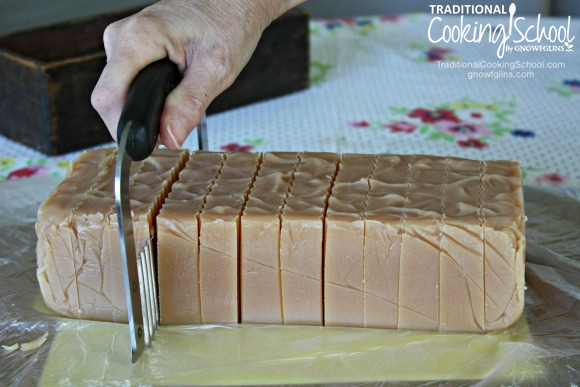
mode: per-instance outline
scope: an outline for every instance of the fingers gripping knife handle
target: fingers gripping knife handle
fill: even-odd
[[[133,81],[122,112],[117,130],[117,137],[119,141],[128,124],[130,124],[130,132],[127,139],[126,150],[134,161],[139,161],[148,157],[155,148],[160,130],[160,121],[166,96],[179,82],[181,78],[178,67],[167,58],[153,63],[142,70]]]
[[[160,120],[166,96],[176,86],[180,79],[180,75],[176,65],[165,58],[148,66],[137,75],[130,89],[118,126],[119,149],[116,167],[115,191],[121,253],[132,350],[132,362],[135,363],[146,348],[150,346],[150,342],[158,324],[157,304],[151,254],[147,249],[137,255],[133,230],[133,218],[130,205],[129,188],[130,171],[132,161],[139,161],[148,157],[155,149],[160,129]]]

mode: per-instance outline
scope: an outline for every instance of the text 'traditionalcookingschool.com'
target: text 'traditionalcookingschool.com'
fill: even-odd
[[[492,79],[529,78],[534,78],[534,72],[529,70],[535,69],[553,69],[566,67],[564,62],[548,62],[540,61],[536,62],[524,61],[515,61],[511,62],[503,61],[488,61],[483,60],[473,62],[461,61],[451,62],[437,61],[438,68],[447,69],[468,69],[472,71],[467,72],[467,79],[482,78]],[[527,70],[529,71],[514,71],[516,70]]]

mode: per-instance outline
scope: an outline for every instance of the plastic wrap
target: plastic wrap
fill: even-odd
[[[58,181],[52,179],[39,178],[0,183],[0,355],[0,385],[88,385],[241,384],[358,383],[418,385],[427,384],[472,385],[573,385],[580,380],[580,207],[578,191],[568,191],[564,194],[531,187],[525,187],[528,247],[527,245],[525,316],[509,330],[488,334],[445,334],[367,329],[273,326],[207,326],[161,327],[151,347],[136,365],[131,364],[128,326],[119,324],[72,320],[56,316],[44,306],[36,279],[35,232],[36,210]]]

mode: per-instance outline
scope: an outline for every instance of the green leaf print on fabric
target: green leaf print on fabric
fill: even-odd
[[[312,85],[318,85],[326,81],[327,76],[329,71],[334,67],[329,64],[325,64],[321,62],[315,61],[310,61],[310,81]]]
[[[580,95],[580,80],[576,79],[565,79],[564,81],[558,82],[552,80],[551,84],[547,89],[552,92],[557,94],[562,97],[569,97],[576,96]]]
[[[254,139],[244,138],[243,141],[245,144],[250,145],[256,147],[262,145],[263,145],[264,141],[262,138],[258,138]]]
[[[10,157],[1,157],[0,160],[0,169],[7,169],[11,167],[16,164],[16,160],[14,158]]]

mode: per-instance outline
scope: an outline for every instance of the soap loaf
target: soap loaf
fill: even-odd
[[[151,158],[131,166],[131,193],[137,249],[157,234],[157,267],[161,323],[168,324],[249,323],[315,325],[400,329],[451,332],[486,332],[509,328],[523,312],[525,236],[523,199],[519,163],[508,161],[482,161],[422,155],[378,155],[299,152],[273,152],[261,154],[196,152],[190,154],[165,150],[156,152]],[[106,149],[88,152],[76,159],[65,179],[39,209],[38,234],[38,277],[46,304],[65,316],[114,321],[127,321],[112,185],[115,150]]]

